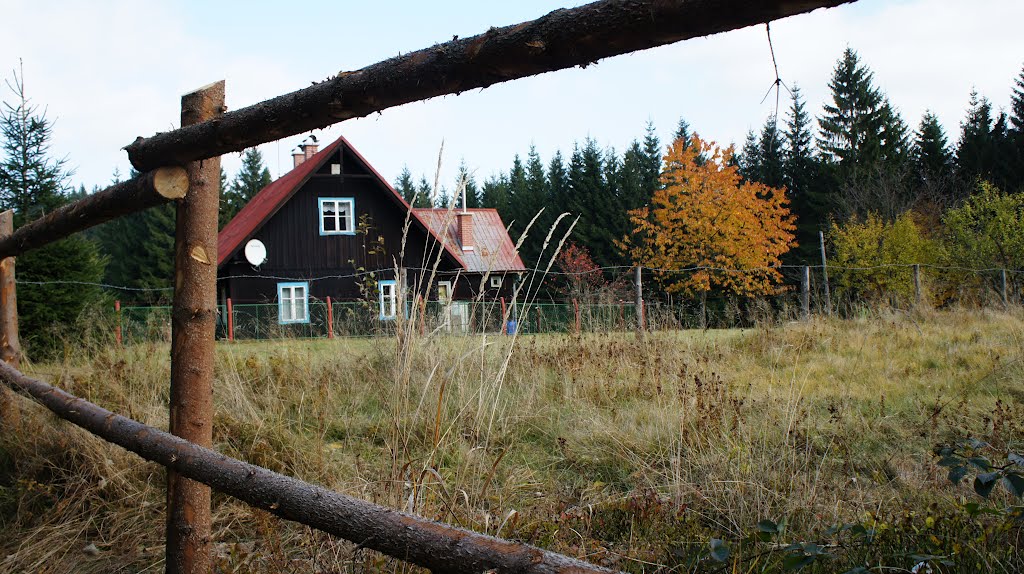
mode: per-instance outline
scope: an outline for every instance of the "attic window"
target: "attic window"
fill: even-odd
[[[319,229],[320,235],[333,235],[338,234],[351,235],[355,234],[354,217],[354,198],[319,198]]]
[[[502,283],[502,278],[498,276],[491,276],[490,279],[490,284],[491,288],[500,288]]]
[[[332,163],[330,166],[330,173],[333,175],[340,175],[341,173],[341,165],[336,163]]]

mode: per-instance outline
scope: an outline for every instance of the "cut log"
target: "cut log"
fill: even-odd
[[[757,24],[854,0],[605,0],[571,9],[556,10],[534,21],[490,30],[474,37],[454,40],[374,64],[357,71],[343,71],[315,85],[225,114],[218,119],[137,140],[125,148],[133,165],[140,170],[215,157],[408,103],[571,67],[592,65],[600,59]]]
[[[213,398],[212,386],[215,360],[216,262],[220,181],[220,157],[186,164],[191,192],[177,206],[175,236],[175,278],[172,308],[171,372],[169,426],[170,433],[208,449],[212,444]],[[169,469],[167,476],[167,519],[166,574],[198,574],[212,571],[211,516],[211,492],[209,487]],[[225,81],[220,81],[185,95],[181,100],[181,125],[189,125],[215,118],[223,112],[225,97]]]
[[[0,258],[16,256],[30,249],[36,248],[113,219],[185,197],[189,187],[188,175],[183,167],[161,167],[88,196],[73,203],[63,206],[41,218],[24,225],[9,236],[0,238]]]

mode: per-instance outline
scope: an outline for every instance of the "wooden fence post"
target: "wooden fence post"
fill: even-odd
[[[328,339],[334,339],[334,333],[333,306],[331,297],[327,295],[326,299],[327,311],[327,333]]]
[[[643,304],[644,306],[642,284],[642,268],[638,264],[635,268],[635,294],[636,299],[635,304],[635,310],[637,322],[637,334],[642,337],[645,329]]]
[[[810,317],[810,279],[809,266],[804,265],[802,268],[801,283],[801,319],[807,321]]]
[[[1008,283],[1007,278],[1007,271],[1004,267],[1001,271],[1001,294],[1002,300],[1004,307],[1008,307],[1009,303]]]
[[[121,304],[120,300],[115,300],[115,307],[116,321],[115,330],[115,339],[118,346],[122,346],[123,342],[122,315]]]
[[[18,324],[15,270],[15,257],[8,257],[0,261],[0,359],[16,368],[20,368],[21,351],[18,333]],[[20,419],[18,407],[14,401],[12,392],[3,387],[0,391],[0,424],[15,433],[20,427]],[[0,240],[13,234],[13,210],[8,210],[0,213]]]
[[[828,276],[824,237],[823,232],[819,231],[820,254],[821,254],[822,267],[824,290],[825,303],[826,311],[828,316],[832,316],[832,307],[830,293],[830,288]]]
[[[579,305],[578,300],[574,298],[573,301],[575,316],[575,330],[577,335],[581,333],[581,318]]]
[[[215,157],[185,165],[189,176],[190,192],[177,207],[175,239],[175,288],[172,309],[171,376],[169,428],[171,433],[191,442],[208,448],[212,446],[212,384],[214,367],[216,298],[218,209],[219,203],[220,157]],[[212,571],[211,518],[211,492],[209,487],[168,470],[167,491],[166,570],[168,574],[204,574]],[[225,82],[220,81],[183,96],[181,100],[181,125],[187,126],[218,117],[224,112]]]
[[[920,305],[922,301],[922,292],[920,274],[920,264],[913,264],[913,280],[915,295],[915,304]]]

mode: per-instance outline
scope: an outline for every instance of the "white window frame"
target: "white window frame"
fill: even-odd
[[[334,235],[355,235],[355,200],[351,197],[323,197],[318,199],[318,220],[319,232],[321,236]],[[335,225],[335,230],[325,230],[325,205],[332,204],[334,208],[334,213],[333,217]],[[346,206],[346,213],[343,218],[339,213],[342,205]],[[345,227],[343,231],[341,228],[343,223]]]
[[[292,282],[288,283],[278,283],[278,292],[279,324],[297,324],[310,322],[308,305],[309,295],[309,286],[308,282]],[[296,293],[301,288],[301,297],[297,296]],[[301,310],[301,317],[296,313]],[[301,300],[301,307],[297,306]],[[286,318],[286,309],[288,312]]]
[[[490,278],[490,288],[501,288],[502,283],[502,279],[500,276],[492,275]]]
[[[437,288],[437,297],[439,302],[446,304],[450,303],[453,299],[453,286],[451,281],[438,281]],[[444,296],[442,296],[442,289],[444,289]]]
[[[380,280],[378,284],[380,320],[392,320],[396,318],[397,310],[397,280]]]

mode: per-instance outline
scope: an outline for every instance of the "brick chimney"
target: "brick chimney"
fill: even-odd
[[[472,220],[473,214],[466,211],[457,213],[458,237],[463,251],[474,251],[473,221]]]
[[[318,152],[318,144],[315,143],[311,144],[304,144],[299,147],[303,150],[305,156],[306,161]]]
[[[293,161],[293,169],[297,167],[304,162],[307,157],[305,154],[304,149],[300,151],[295,151],[292,153]]]

